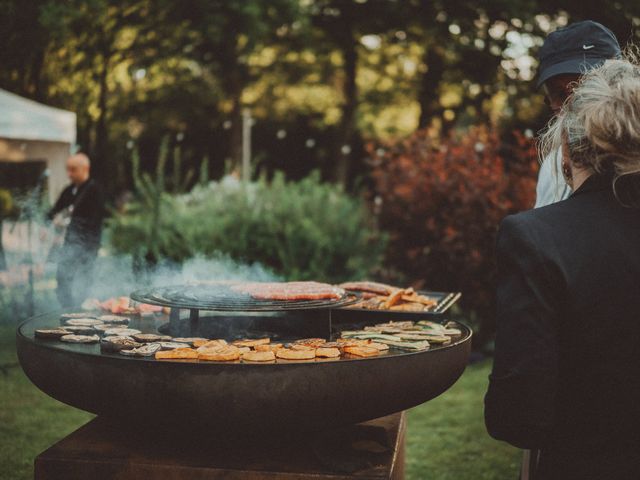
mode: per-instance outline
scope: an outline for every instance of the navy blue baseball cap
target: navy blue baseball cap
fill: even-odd
[[[539,51],[539,71],[537,81],[537,87],[541,86],[545,81],[554,76],[562,74],[584,74],[590,69],[602,65],[606,60],[619,57],[621,53],[620,46],[613,32],[601,24],[593,21],[588,20],[571,24],[555,31],[548,35]]]

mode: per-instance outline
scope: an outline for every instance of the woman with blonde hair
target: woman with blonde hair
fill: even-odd
[[[574,194],[562,202],[504,218],[498,233],[497,258],[499,274],[497,331],[494,364],[485,401],[485,422],[491,435],[521,448],[539,451],[535,479],[640,479],[640,208],[640,68],[628,55],[627,59],[611,60],[585,74],[541,140],[546,152],[561,148],[563,153],[562,172]]]

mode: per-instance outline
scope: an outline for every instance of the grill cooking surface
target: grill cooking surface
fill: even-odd
[[[319,309],[343,307],[354,303],[359,300],[359,295],[352,293],[345,293],[340,299],[304,300],[258,300],[247,294],[236,292],[229,288],[234,284],[194,284],[192,285],[181,285],[139,290],[131,294],[131,298],[137,302],[154,305],[178,308],[217,311],[242,311],[246,312]]]
[[[153,362],[157,364],[166,364],[171,361],[156,360],[153,356],[140,358],[136,357],[130,357],[115,353],[101,352],[99,343],[89,344],[78,344],[61,342],[57,340],[34,338],[34,332],[36,328],[44,328],[55,327],[59,320],[59,313],[52,313],[39,316],[21,324],[18,329],[18,334],[39,346],[49,349],[103,357],[109,357],[121,360]],[[262,364],[250,363],[244,363],[239,360],[228,362],[201,361],[195,360],[181,359],[180,363],[184,364],[217,365],[237,365],[252,366],[259,365],[263,366],[279,364],[310,363],[323,363],[366,362],[392,357],[424,355],[453,347],[468,340],[471,334],[470,330],[462,325],[463,334],[455,339],[452,343],[445,345],[432,344],[428,350],[412,352],[391,349],[378,356],[367,358],[356,358],[348,355],[333,359],[317,358],[313,360],[294,361],[288,360],[279,360],[275,362]],[[133,317],[128,327],[137,329],[145,333],[158,333],[163,331],[163,326],[167,326],[168,317],[164,315],[155,315],[150,317]],[[274,342],[287,343],[299,339],[300,337],[289,338],[272,331],[255,331],[248,333],[231,333],[225,337],[230,342],[238,339],[270,337]],[[364,325],[359,322],[336,328],[330,340],[340,337],[340,330],[359,328]],[[204,335],[210,336],[202,332],[193,332],[194,336]]]
[[[28,320],[19,327],[16,338],[19,361],[28,377],[43,391],[62,402],[105,417],[116,424],[126,426],[135,425],[167,428],[168,433],[177,428],[224,435],[229,432],[263,432],[272,438],[275,431],[317,431],[361,422],[413,407],[442,393],[462,374],[470,351],[471,330],[461,325],[461,335],[445,346],[434,345],[428,350],[409,352],[394,350],[374,357],[301,360],[283,360],[262,364],[241,361],[159,360],[101,352],[99,344],[69,344],[53,339],[34,338],[34,329],[58,327],[61,315],[53,313]],[[238,325],[235,311],[228,321],[203,317],[192,333],[209,337],[207,328],[232,327],[224,338],[250,337],[270,333],[271,329],[261,330],[254,323],[257,312],[246,318],[247,325]],[[128,327],[146,333],[158,333],[160,327],[169,321],[169,314],[132,317]],[[313,311],[290,312],[268,313],[265,321],[305,326],[300,320]],[[364,328],[369,322],[351,322],[349,327]],[[282,331],[282,341],[295,338]],[[180,319],[190,325],[191,319]]]

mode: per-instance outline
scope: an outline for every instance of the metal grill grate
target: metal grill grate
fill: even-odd
[[[247,294],[238,293],[230,289],[228,284],[197,284],[195,285],[181,285],[138,290],[130,295],[133,300],[142,303],[175,308],[233,312],[234,311],[256,312],[265,311],[302,310],[334,308],[350,305],[359,300],[359,295],[348,292],[338,299],[306,300],[262,300],[256,299]]]

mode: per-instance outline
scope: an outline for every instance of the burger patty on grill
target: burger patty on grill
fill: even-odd
[[[250,295],[254,298],[260,300],[275,300],[290,301],[313,300],[339,300],[344,294],[344,289],[324,283],[309,281],[299,282],[254,282],[237,284],[231,287],[233,291]]]

